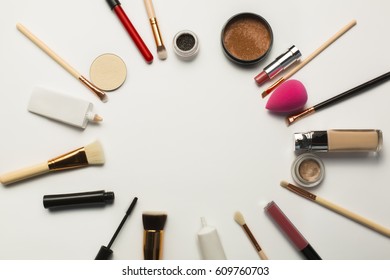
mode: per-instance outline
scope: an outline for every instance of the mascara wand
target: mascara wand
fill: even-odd
[[[107,246],[101,246],[101,247],[96,257],[95,256],[95,260],[106,260],[110,257],[113,252],[111,249],[110,249],[116,238],[123,226],[127,219],[130,215],[138,199],[139,198],[135,197],[132,202],[130,206],[118,227]]]

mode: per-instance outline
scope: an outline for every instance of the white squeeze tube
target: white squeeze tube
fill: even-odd
[[[93,112],[93,105],[92,103],[47,89],[40,87],[36,87],[33,91],[28,106],[28,111],[51,119],[84,129],[87,127],[88,122],[98,122],[103,121],[101,117]]]
[[[211,226],[207,225],[206,221],[203,216],[201,219],[202,224],[202,228],[198,233],[198,238],[201,252],[204,260],[226,260],[226,256],[216,228]]]

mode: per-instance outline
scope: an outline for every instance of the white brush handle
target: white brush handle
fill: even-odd
[[[0,176],[0,182],[5,185],[9,184],[26,179],[43,174],[49,172],[48,162],[43,162],[45,163],[38,164],[18,170],[11,172],[5,174]]]

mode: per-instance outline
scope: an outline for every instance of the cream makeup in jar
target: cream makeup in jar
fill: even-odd
[[[308,151],[315,152],[377,152],[381,149],[383,141],[382,131],[375,129],[333,129],[325,131],[311,131],[304,133],[294,133],[295,145],[295,151],[300,152]]]
[[[294,181],[299,185],[303,187],[314,187],[318,185],[323,181],[325,174],[325,167],[320,157],[315,154],[311,153],[303,153],[296,158],[292,165],[291,171]]]

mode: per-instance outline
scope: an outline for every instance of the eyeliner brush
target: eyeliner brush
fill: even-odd
[[[380,76],[362,84],[344,92],[331,98],[320,103],[316,105],[306,109],[298,113],[287,117],[286,120],[287,125],[290,125],[295,122],[303,118],[316,112],[331,106],[339,102],[343,101],[360,93],[364,91],[372,88],[390,79],[390,71]]]
[[[116,238],[123,226],[127,219],[130,215],[133,210],[138,199],[136,196],[133,200],[121,222],[118,227],[110,241],[108,245],[106,246],[101,246],[101,247],[96,257],[95,256],[95,260],[107,260],[113,252],[111,249],[110,249]]]

